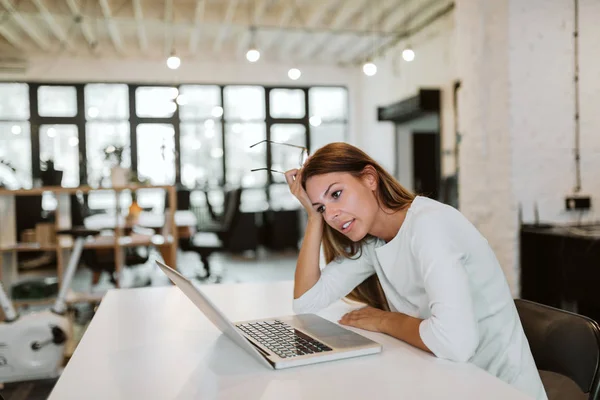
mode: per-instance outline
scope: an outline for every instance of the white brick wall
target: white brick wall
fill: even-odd
[[[460,198],[462,211],[473,221],[488,239],[499,258],[514,294],[518,295],[518,204],[522,207],[525,222],[533,222],[535,202],[538,206],[540,219],[549,222],[576,221],[578,214],[564,212],[564,198],[575,186],[574,137],[574,109],[573,2],[560,0],[501,0],[493,2],[481,0],[458,0],[457,5],[457,49],[458,69],[464,85],[460,101],[460,124],[464,135],[461,150]],[[600,4],[593,0],[580,0],[581,134],[583,193],[591,195],[597,210],[600,202],[600,118],[596,108],[600,98],[600,80],[598,55],[600,27],[596,22],[600,16]],[[584,215],[584,220],[599,219],[598,211]]]

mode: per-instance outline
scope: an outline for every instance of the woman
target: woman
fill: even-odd
[[[344,296],[366,303],[367,307],[346,314],[340,319],[341,324],[388,334],[438,357],[460,362],[471,362],[537,399],[547,399],[503,272],[488,242],[464,216],[454,208],[424,197],[416,196],[404,188],[374,160],[357,148],[345,143],[332,143],[316,151],[300,170],[294,169],[286,172],[286,179],[292,192],[308,212],[308,222],[295,273],[294,310],[298,313],[316,312]],[[327,264],[321,272],[319,265],[321,243]]]

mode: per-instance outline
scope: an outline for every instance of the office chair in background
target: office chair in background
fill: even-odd
[[[581,315],[569,312],[526,300],[516,299],[515,304],[526,336],[549,399],[550,400],[574,400],[583,399],[596,400],[600,399],[599,369],[600,365],[600,327],[596,321]]]

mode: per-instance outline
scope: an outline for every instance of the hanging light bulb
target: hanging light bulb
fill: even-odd
[[[291,80],[295,80],[299,79],[301,75],[301,71],[299,69],[295,68],[291,68],[288,72],[288,76]]]
[[[250,45],[246,55],[247,60],[252,63],[257,62],[260,58],[260,53],[255,44],[255,29],[253,26],[250,30]]]
[[[370,76],[374,76],[377,72],[377,66],[371,61],[367,61],[363,66],[363,71],[365,75]]]
[[[178,69],[181,64],[181,60],[180,59],[176,54],[174,50],[173,51],[170,56],[167,60],[167,64],[168,68],[173,69],[173,70]]]
[[[247,60],[252,63],[257,62],[260,58],[260,53],[256,48],[252,47],[247,51],[246,56]]]
[[[402,55],[403,59],[408,62],[410,62],[414,60],[415,56],[415,52],[409,47],[403,50]]]

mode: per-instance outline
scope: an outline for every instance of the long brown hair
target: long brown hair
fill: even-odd
[[[391,175],[366,153],[356,147],[346,143],[338,142],[328,144],[315,152],[307,161],[302,170],[302,185],[306,190],[306,181],[311,177],[324,174],[338,172],[348,173],[358,178],[362,177],[365,173],[365,167],[370,166],[376,171],[377,189],[376,197],[380,207],[395,211],[403,209],[409,206],[415,197],[413,193],[406,189]],[[325,260],[328,263],[339,257],[352,258],[360,257],[362,253],[362,247],[367,240],[374,239],[368,235],[359,242],[354,242],[324,222],[322,242]],[[347,297],[352,300],[358,301],[379,309],[389,311],[388,303],[377,276],[373,275],[357,286]]]

